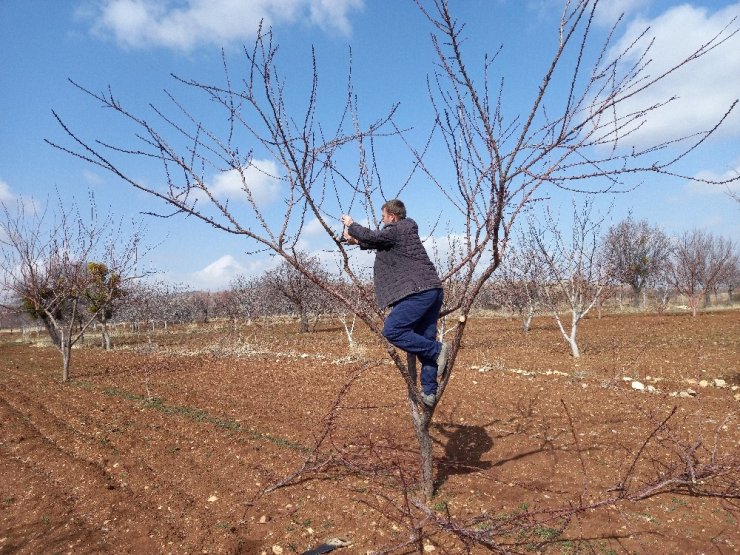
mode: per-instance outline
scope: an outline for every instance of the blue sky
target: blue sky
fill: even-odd
[[[280,48],[280,68],[295,95],[307,90],[311,47],[315,47],[320,77],[320,96],[330,122],[330,106],[341,104],[351,48],[354,87],[368,121],[399,101],[398,122],[413,129],[419,147],[430,124],[426,79],[434,70],[435,55],[429,38],[431,27],[411,0],[1,0],[0,15],[0,200],[7,203],[34,198],[38,204],[59,195],[66,201],[84,204],[89,190],[94,192],[98,206],[120,217],[137,217],[142,212],[162,209],[155,201],[106,173],[49,146],[43,139],[64,143],[64,134],[52,116],[52,109],[87,137],[117,141],[125,129],[111,125],[108,113],[67,82],[70,78],[94,91],[110,90],[134,111],[145,111],[149,103],[163,102],[163,89],[174,89],[171,73],[205,82],[221,79],[221,48],[233,62],[239,60],[240,47],[251,42],[260,19],[271,25]],[[504,45],[494,72],[506,78],[504,108],[511,116],[526,108],[526,99],[531,99],[556,39],[555,25],[562,9],[561,0],[452,0],[453,12],[467,24],[465,46],[471,65],[481,62],[483,54]],[[257,274],[273,263],[268,256],[246,254],[254,247],[188,218],[159,219],[144,217],[151,245],[158,245],[148,260],[165,278],[198,288],[221,289],[237,273]],[[616,39],[627,42],[637,29],[648,27],[656,38],[652,61],[658,69],[677,53],[701,44],[740,11],[740,2],[716,0],[606,0],[598,20],[602,33],[619,12],[626,16]],[[628,210],[673,234],[698,226],[740,241],[740,208],[721,188],[697,185],[677,179],[649,179],[633,192],[602,200],[604,205],[614,202],[612,219],[622,218]],[[658,113],[641,132],[645,140],[708,127],[740,94],[740,37],[736,37],[723,48],[674,78],[655,94],[657,99],[680,95],[669,111]],[[734,113],[717,136],[680,168],[687,175],[722,176],[740,172],[740,113]],[[442,216],[421,194],[405,200],[424,234]],[[387,148],[379,161],[387,181],[408,172],[409,156]],[[307,234],[305,248],[319,251],[328,245],[325,239]],[[558,191],[551,193],[551,204],[568,209],[571,196]],[[278,201],[268,182],[260,191],[266,203]],[[227,181],[213,180],[224,196],[232,194]],[[187,102],[203,101],[186,95]]]

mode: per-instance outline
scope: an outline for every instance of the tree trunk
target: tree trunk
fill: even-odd
[[[570,336],[568,339],[569,344],[571,349],[571,353],[574,358],[580,358],[580,351],[576,339],[576,324],[572,328]]]
[[[693,295],[689,295],[688,298],[688,302],[692,312],[692,316],[695,317],[697,316],[697,311],[700,298],[700,294],[695,294]]]
[[[306,311],[302,309],[300,311],[300,332],[303,333],[307,333],[308,331],[308,315]]]
[[[571,315],[571,328],[569,337],[567,338],[569,345],[571,349],[571,353],[574,358],[580,358],[580,351],[576,339],[578,326],[582,317],[584,316],[586,311],[581,312],[573,308]]]
[[[523,321],[522,327],[524,332],[528,332],[529,331],[534,314],[534,307],[530,306],[527,308],[527,312],[525,317]]]
[[[413,424],[419,445],[421,478],[420,487],[424,501],[428,503],[432,498],[434,494],[433,455],[433,443],[429,431],[429,426],[431,422],[432,411],[416,405],[413,400],[411,393],[409,391],[409,402]],[[411,383],[415,385],[417,381],[417,376],[416,359],[415,355],[407,353],[407,359],[408,371],[411,378]]]
[[[423,495],[424,501],[428,503],[433,497],[434,493],[433,458],[433,444],[429,431],[429,426],[431,419],[431,412],[424,410],[420,412],[418,407],[412,403],[413,406],[412,411],[415,429],[420,450],[421,490]]]
[[[59,346],[61,353],[63,361],[63,367],[62,382],[67,382],[69,379],[70,371],[69,373],[71,358],[71,341],[69,336],[62,331],[61,338],[60,346]]]
[[[575,358],[580,358],[580,352],[576,340],[577,328],[580,318],[579,319],[573,310],[570,334],[566,333],[559,314],[555,311],[553,311],[553,315],[560,330],[562,335],[570,347],[572,356]]]
[[[112,349],[112,344],[111,342],[109,330],[106,322],[103,322],[102,325],[101,337],[102,345],[103,349],[107,351]]]
[[[61,349],[62,341],[62,337],[61,337],[57,326],[57,322],[52,320],[51,318],[46,315],[41,316],[42,323],[43,323],[52,342],[56,347]]]
[[[353,335],[356,322],[356,315],[352,314],[352,321],[351,326],[348,322],[349,315],[345,314],[340,314],[339,318],[342,323],[344,327],[348,342],[351,353],[354,347],[354,340]]]

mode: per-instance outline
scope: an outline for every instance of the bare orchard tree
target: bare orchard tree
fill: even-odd
[[[537,245],[523,237],[519,245],[511,248],[500,270],[500,278],[504,288],[506,301],[521,317],[523,331],[528,332],[534,315],[539,311],[544,299],[544,289],[547,274],[546,267],[541,264],[540,255]]]
[[[670,253],[670,238],[658,228],[652,226],[645,220],[635,221],[631,216],[609,228],[605,240],[606,258],[610,272],[616,281],[631,287],[633,295],[633,306],[638,307],[644,305],[644,296],[645,288],[655,279],[662,268],[667,264]]]
[[[721,275],[717,283],[718,287],[721,287],[725,289],[728,297],[727,304],[732,305],[733,301],[734,293],[740,284],[740,252],[738,252],[738,245],[736,245],[736,249],[731,261],[727,264],[726,269]]]
[[[117,323],[124,323],[136,332],[154,330],[157,324],[166,330],[169,324],[190,321],[190,312],[185,306],[184,300],[187,294],[186,286],[182,284],[173,284],[161,281],[153,282],[138,281],[126,285],[124,299],[114,318]]]
[[[328,305],[328,312],[332,314],[342,325],[346,336],[350,355],[360,358],[364,357],[365,353],[365,347],[356,341],[355,333],[357,329],[358,319],[357,314],[357,310],[350,310],[344,305],[335,301],[332,303],[330,298],[325,298]],[[339,279],[336,284],[337,287],[345,289],[345,293],[347,297],[353,300],[353,306],[355,306],[363,301],[364,296],[356,287],[344,280]],[[371,311],[373,306],[363,308],[366,311]]]
[[[251,325],[256,318],[261,317],[265,317],[271,314],[273,309],[270,305],[271,302],[269,292],[270,287],[264,276],[259,276],[251,277],[244,275],[239,275],[232,279],[229,285],[230,298],[233,305],[232,309],[234,316]]]
[[[536,265],[541,268],[542,274],[546,276],[543,288],[543,301],[553,316],[563,337],[569,346],[573,357],[580,358],[580,350],[577,341],[577,333],[582,320],[596,304],[610,279],[604,257],[600,234],[603,220],[592,216],[593,208],[591,202],[586,202],[580,210],[574,203],[573,210],[573,220],[571,224],[562,227],[548,212],[542,229],[530,225],[530,239],[531,251],[536,253]],[[568,330],[561,313],[563,307],[569,312],[570,322]]]
[[[188,321],[191,322],[208,323],[212,317],[214,308],[213,298],[210,292],[206,291],[193,291],[184,295],[181,299],[181,305],[185,312],[189,314]]]
[[[476,310],[487,311],[498,311],[504,309],[511,310],[506,283],[501,279],[492,279],[483,286],[477,298],[474,306]]]
[[[136,128],[136,135],[122,144],[85,138],[54,112],[69,141],[49,143],[119,177],[123,182],[163,201],[167,214],[178,213],[194,217],[222,232],[238,235],[275,254],[354,312],[382,342],[382,309],[373,308],[372,294],[352,263],[350,249],[337,238],[337,220],[342,213],[364,209],[371,225],[377,223],[377,210],[383,199],[411,194],[413,187],[426,187],[422,194],[450,219],[462,246],[458,260],[442,273],[444,282],[454,282],[455,298],[444,308],[443,317],[454,312],[459,322],[451,336],[449,368],[453,368],[471,307],[504,256],[512,225],[542,187],[555,187],[598,191],[629,187],[636,174],[674,174],[674,167],[713,133],[726,116],[710,129],[633,149],[628,137],[659,108],[669,109],[670,99],[656,103],[649,93],[664,79],[722,45],[734,31],[726,28],[666,71],[649,74],[646,67],[650,56],[635,43],[611,57],[613,33],[595,40],[592,25],[598,0],[567,1],[552,38],[554,49],[529,108],[522,113],[507,114],[503,101],[503,86],[489,89],[493,59],[486,58],[482,69],[469,66],[466,59],[477,54],[464,51],[464,25],[453,16],[446,0],[417,1],[417,5],[430,23],[437,64],[428,82],[433,113],[429,138],[418,149],[405,124],[396,123],[397,105],[371,124],[364,124],[358,109],[359,97],[348,82],[345,105],[320,106],[322,90],[315,58],[306,65],[310,79],[301,103],[280,69],[271,31],[260,29],[254,44],[244,51],[243,73],[234,79],[225,55],[223,82],[209,83],[175,77],[176,83],[211,100],[207,114],[201,115],[170,91],[171,105],[153,107],[151,113],[134,113],[110,91],[99,93],[76,85],[94,101]],[[421,492],[429,499],[433,493],[432,448],[429,427],[435,409],[423,405],[413,364],[388,343],[384,343],[407,387],[409,408],[420,448]],[[357,293],[351,297],[305,264],[296,252],[307,225],[314,222],[333,240],[344,271]],[[382,188],[379,142],[395,143],[402,139],[410,154],[408,176],[398,175],[400,165],[393,163],[395,190]],[[265,210],[253,193],[254,178],[274,180],[283,200],[280,210]],[[213,176],[225,176],[242,184],[239,210],[218,195]],[[142,162],[160,166],[162,179],[140,179]],[[449,171],[442,170],[437,144],[450,155]],[[638,99],[644,100],[642,109],[621,108]],[[450,377],[449,371],[437,390],[440,400]],[[215,120],[213,107],[223,108],[223,120]],[[410,178],[420,171],[428,183]],[[637,64],[624,64],[636,52]]]
[[[229,289],[213,292],[212,295],[212,315],[217,318],[227,318],[232,324],[236,324],[239,321],[238,306],[233,290]]]
[[[83,336],[88,327],[119,298],[123,284],[143,276],[136,273],[141,239],[140,233],[136,231],[127,238],[121,234],[109,217],[99,220],[93,201],[90,222],[83,219],[76,206],[64,207],[60,199],[57,209],[53,216],[46,211],[39,212],[19,201],[17,210],[13,212],[3,204],[0,225],[0,244],[2,251],[0,262],[0,284],[22,303],[23,310],[36,319],[41,321],[62,358],[62,381],[68,381],[72,348]],[[100,271],[105,267],[105,277]]]
[[[678,293],[685,296],[695,318],[701,299],[719,283],[724,275],[731,271],[732,266],[737,264],[737,258],[736,247],[732,241],[698,229],[682,233],[675,241],[670,266],[670,273],[672,284]]]
[[[652,281],[652,285],[649,290],[654,306],[659,314],[663,314],[668,308],[671,298],[675,295],[671,267],[670,257],[666,264],[657,272]]]
[[[312,315],[316,320],[323,313],[329,311],[329,303],[325,298],[327,293],[304,273],[289,263],[284,261],[274,269],[266,272],[263,278],[271,292],[284,299],[291,310],[295,311],[299,318],[299,332],[304,333],[309,332],[309,320]],[[336,290],[340,290],[332,281],[328,271],[324,269],[319,259],[304,252],[296,252],[296,258],[299,262],[301,268],[306,268],[311,274]]]

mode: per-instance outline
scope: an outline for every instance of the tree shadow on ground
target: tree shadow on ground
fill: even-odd
[[[566,432],[562,430],[553,430],[550,421],[543,421],[535,415],[539,399],[538,395],[521,397],[512,407],[514,413],[505,419],[496,418],[485,424],[473,425],[455,423],[454,410],[449,414],[447,422],[436,422],[431,425],[435,433],[432,441],[445,448],[444,455],[438,462],[437,486],[442,485],[449,476],[467,474],[503,466],[510,462],[522,459],[555,449],[555,444]],[[494,442],[511,436],[528,436],[534,436],[541,439],[530,448],[493,461],[481,459],[494,448]],[[570,451],[574,446],[561,446],[560,451]],[[486,430],[494,426],[497,431],[492,435]]]
[[[439,462],[439,466],[437,480],[438,484],[444,483],[449,476],[476,472],[492,468],[492,462],[480,460],[494,445],[493,440],[486,430],[487,425],[468,425],[449,423],[433,423],[433,429],[440,435],[448,440],[444,444],[444,456]],[[441,440],[434,438],[435,443],[442,444]]]

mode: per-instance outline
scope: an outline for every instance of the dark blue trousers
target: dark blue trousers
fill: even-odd
[[[442,344],[436,340],[437,330],[437,322],[443,301],[443,289],[432,289],[409,295],[394,304],[384,323],[383,335],[395,346],[409,353],[416,355],[421,364],[420,380],[423,392],[427,394],[436,394],[437,388],[437,368],[436,359],[439,354]]]

